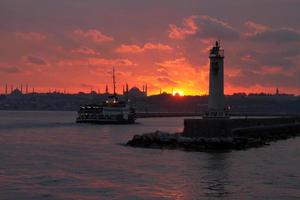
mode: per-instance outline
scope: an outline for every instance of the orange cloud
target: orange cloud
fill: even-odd
[[[254,34],[255,33],[263,32],[269,29],[269,27],[265,25],[261,24],[251,21],[246,21],[248,22],[245,22],[246,27],[248,27],[250,29],[254,30]]]
[[[185,19],[184,20],[182,26],[180,27],[173,24],[169,25],[170,30],[169,31],[169,38],[174,39],[184,39],[190,36],[194,36],[201,39],[212,38],[235,40],[239,38],[239,32],[227,23],[221,20],[205,15],[194,15],[196,16],[191,16]]]
[[[91,57],[90,58],[76,59],[66,59],[58,62],[59,65],[64,66],[99,66],[103,65],[108,66],[132,66],[136,65],[135,63],[128,59],[123,59],[119,58],[115,59],[99,58]]]
[[[177,86],[177,83],[173,80],[169,79],[171,78],[164,77],[163,78],[159,78],[156,80],[162,83],[165,83],[171,86]]]
[[[120,46],[120,47],[116,49],[116,52],[121,53],[140,53],[144,52],[148,50],[157,50],[168,51],[172,50],[172,47],[168,46],[170,45],[165,45],[160,43],[156,44],[151,43],[147,43],[143,46],[141,47],[137,45],[126,45],[124,44]]]
[[[96,65],[104,65],[115,66],[113,65],[118,66],[131,66],[135,65],[135,63],[128,59],[119,59],[121,58],[116,59],[112,59],[98,58],[89,58],[88,60],[89,64]]]
[[[86,47],[82,46],[76,49],[74,49],[70,52],[75,53],[87,55],[99,55],[99,54],[96,50]]]
[[[116,52],[121,53],[140,53],[144,51],[145,50],[141,47],[137,45],[123,45],[125,44],[121,45],[118,49],[117,47]]]
[[[194,20],[196,17],[194,16],[192,16],[184,20],[183,25],[183,27],[179,27],[173,24],[169,25],[170,29],[169,34],[169,38],[174,39],[183,39],[188,36],[190,35],[194,35],[197,32],[198,28]]]
[[[83,39],[88,39],[92,41],[97,43],[106,42],[110,42],[114,40],[113,37],[104,34],[100,31],[95,29],[91,29],[86,31],[79,29],[74,31],[73,31],[72,35],[76,38],[78,39],[85,38]]]
[[[250,54],[246,54],[241,56],[241,60],[247,62],[255,62],[256,61],[254,57],[252,57],[254,56]]]

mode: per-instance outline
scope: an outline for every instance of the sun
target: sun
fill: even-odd
[[[174,90],[172,95],[175,96],[184,96],[184,92],[180,90]]]

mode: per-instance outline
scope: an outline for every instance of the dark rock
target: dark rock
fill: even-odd
[[[239,150],[257,147],[267,145],[271,142],[283,139],[286,139],[300,135],[296,133],[281,133],[263,134],[258,137],[244,137],[240,136],[220,137],[209,137],[193,138],[185,137],[178,133],[174,134],[167,133],[165,132],[157,131],[153,133],[148,133],[141,135],[135,135],[132,140],[128,141],[126,145],[134,147],[155,148],[180,149],[191,151],[198,151],[221,150]]]

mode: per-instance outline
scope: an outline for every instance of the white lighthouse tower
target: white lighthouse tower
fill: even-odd
[[[215,118],[219,118],[228,117],[228,113],[225,107],[224,94],[224,51],[220,46],[219,42],[217,41],[210,51],[209,57],[210,59],[209,85],[209,91],[208,108],[208,112],[205,113],[205,117]]]

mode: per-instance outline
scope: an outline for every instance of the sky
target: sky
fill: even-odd
[[[127,82],[130,87],[136,86],[141,88],[147,83],[149,94],[158,94],[160,90],[168,92],[175,90],[183,91],[185,95],[202,95],[208,93],[208,76],[209,64],[208,53],[215,40],[221,40],[221,45],[225,50],[225,94],[242,93],[263,92],[274,93],[277,87],[282,92],[300,95],[300,20],[300,0],[220,0],[216,1],[206,0],[0,0],[0,92],[4,92],[4,84],[15,87],[26,84],[41,92],[57,90],[75,93],[79,91],[88,92],[92,90],[104,92],[106,83],[112,89],[111,75],[113,65],[116,69],[117,89],[118,93],[122,91],[122,86]]]

